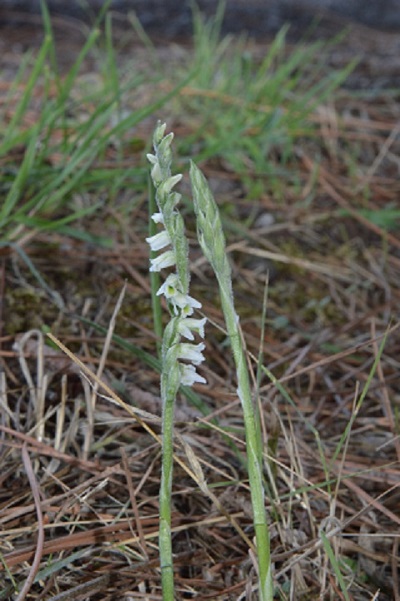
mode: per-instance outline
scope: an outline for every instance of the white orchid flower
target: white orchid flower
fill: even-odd
[[[152,251],[157,251],[162,249],[171,244],[171,241],[168,232],[164,230],[150,237],[146,238],[146,242],[149,244]]]
[[[194,366],[190,364],[188,365],[182,364],[180,365],[181,375],[181,381],[182,385],[191,386],[196,382],[200,383],[205,384],[207,383],[206,379],[198,374]]]
[[[171,250],[169,250],[151,260],[151,266],[149,271],[153,272],[157,272],[161,271],[161,269],[165,268],[170,267],[176,264],[175,253]]]

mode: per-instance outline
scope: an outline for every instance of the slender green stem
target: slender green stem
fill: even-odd
[[[258,437],[259,430],[256,421],[256,412],[253,405],[248,370],[246,364],[246,360],[233,303],[226,301],[226,295],[221,293],[226,287],[226,283],[219,281],[223,313],[232,348],[236,369],[238,384],[238,395],[241,402],[245,427],[247,462],[254,522],[258,558],[260,593],[260,600],[265,601],[273,600],[273,590],[271,570],[269,532],[266,517],[262,470],[262,459],[259,452]]]
[[[173,334],[174,328],[170,321],[170,326],[165,329],[163,340],[163,366],[161,378],[162,421],[162,469],[159,498],[160,510],[160,524],[159,541],[160,563],[162,578],[163,601],[174,601],[174,582],[171,525],[171,502],[173,467],[173,451],[174,417],[175,400],[180,384],[180,374],[178,366],[178,337]]]
[[[163,601],[174,601],[174,583],[171,530],[171,499],[173,467],[173,444],[174,412],[175,398],[163,399],[163,411],[162,422],[163,426],[162,439],[162,469],[159,496],[159,509],[160,513],[159,534],[159,544],[160,562],[162,583]]]
[[[258,442],[259,430],[257,426],[257,416],[252,399],[249,375],[246,363],[246,358],[239,327],[239,319],[235,311],[233,296],[231,271],[227,256],[224,236],[218,208],[212,195],[207,182],[200,170],[192,162],[190,172],[194,204],[196,213],[198,236],[203,252],[211,264],[218,280],[222,307],[227,330],[230,340],[236,368],[238,385],[238,395],[241,402],[245,427],[247,462],[251,493],[258,560],[259,580],[259,597],[261,601],[273,601],[273,586],[271,570],[269,533],[266,514],[262,472],[262,459]]]

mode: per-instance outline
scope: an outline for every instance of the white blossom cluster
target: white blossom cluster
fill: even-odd
[[[195,309],[201,308],[201,303],[189,295],[189,285],[190,281],[188,255],[188,244],[185,234],[182,216],[176,208],[182,196],[172,189],[183,178],[180,174],[172,176],[170,169],[172,160],[171,145],[173,138],[173,132],[165,136],[166,125],[159,123],[153,137],[154,154],[148,154],[147,157],[152,166],[151,175],[155,187],[158,210],[152,217],[153,222],[163,225],[163,230],[146,239],[152,251],[163,251],[151,261],[150,271],[158,272],[165,268],[175,267],[176,271],[169,274],[156,294],[165,296],[171,313],[171,320],[164,333],[162,349],[164,380],[167,389],[175,389],[181,384],[192,386],[195,382],[206,383],[205,379],[197,373],[196,368],[204,359],[203,352],[205,347],[204,343],[194,344],[196,333],[203,339],[206,318],[198,319],[192,317]],[[182,338],[191,341],[182,343]]]

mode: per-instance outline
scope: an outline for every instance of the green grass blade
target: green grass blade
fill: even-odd
[[[20,101],[15,108],[13,112],[13,115],[7,128],[4,134],[4,140],[7,140],[13,134],[15,129],[20,122],[27,109],[32,97],[34,88],[39,78],[42,74],[47,57],[53,41],[50,36],[46,35],[33,67],[32,72],[26,85]]]
[[[333,569],[338,583],[342,592],[345,601],[351,601],[350,595],[349,595],[345,581],[341,572],[340,567],[337,560],[329,540],[323,531],[320,531],[320,535],[323,545],[325,551],[328,557]]]
[[[11,213],[15,208],[22,195],[22,191],[33,167],[36,155],[39,135],[39,127],[35,126],[31,132],[31,138],[22,162],[10,189],[0,209],[0,235],[3,240],[6,236],[4,229]]]

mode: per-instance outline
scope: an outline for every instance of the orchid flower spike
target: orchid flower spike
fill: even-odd
[[[158,211],[152,215],[153,222],[164,227],[158,233],[145,239],[153,252],[163,251],[150,261],[150,272],[159,272],[167,268],[175,268],[175,272],[169,273],[156,295],[164,295],[171,313],[171,325],[166,328],[163,343],[163,363],[166,363],[166,356],[168,352],[168,374],[163,372],[165,378],[172,378],[178,374],[180,383],[190,386],[196,382],[205,383],[205,379],[196,373],[196,368],[204,359],[202,352],[204,344],[192,344],[196,335],[204,338],[206,318],[197,319],[192,316],[196,309],[201,309],[201,303],[189,294],[190,277],[189,273],[188,244],[185,234],[183,220],[178,208],[181,195],[173,190],[182,178],[181,174],[171,175],[172,156],[171,145],[174,134],[165,135],[166,125],[159,122],[153,136],[154,154],[148,154],[147,157],[151,165],[151,176],[155,189]],[[169,352],[172,345],[177,345],[174,362]],[[191,343],[181,343],[182,337]]]

